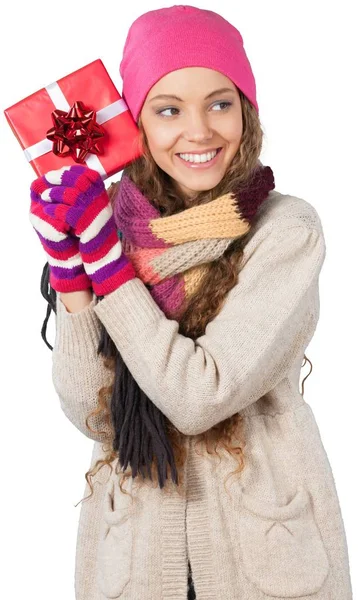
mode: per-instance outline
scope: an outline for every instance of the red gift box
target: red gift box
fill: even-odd
[[[81,162],[98,171],[103,180],[121,170],[142,154],[139,139],[139,130],[127,106],[115,86],[101,60],[98,59],[34,93],[5,110],[4,113],[28,160],[39,177],[49,171]],[[72,128],[66,130],[76,141],[76,135],[84,134],[80,138],[90,140],[89,130],[96,139],[86,146],[92,150],[82,152],[82,159],[76,160],[74,153],[63,156],[55,154],[55,142],[47,138],[51,129],[55,136],[60,133],[61,127],[59,121],[64,120],[68,129],[77,101],[84,110],[84,116],[80,123],[72,119]],[[63,147],[63,152],[71,147],[71,142]],[[56,109],[65,112],[61,113],[53,113]]]

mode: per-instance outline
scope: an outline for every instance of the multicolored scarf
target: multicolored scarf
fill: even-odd
[[[265,167],[260,164],[245,188],[238,191],[222,195],[209,202],[188,208],[179,213],[163,217],[158,209],[152,205],[128,176],[123,175],[119,183],[113,184],[108,191],[113,203],[114,214],[124,252],[131,260],[138,276],[146,285],[155,301],[167,317],[179,320],[186,300],[199,288],[211,262],[221,256],[233,240],[243,236],[250,230],[257,211],[275,185],[273,173],[270,167]],[[130,463],[133,477],[139,472],[145,477],[145,466],[150,477],[150,465],[155,454],[157,461],[159,485],[163,488],[167,474],[167,463],[171,466],[172,481],[178,482],[173,453],[167,434],[166,418],[137,385],[112,342],[104,337],[109,334],[104,330],[100,346],[102,353],[117,356],[115,380],[111,403],[112,422],[116,433],[112,448],[118,451],[121,465],[125,470]]]

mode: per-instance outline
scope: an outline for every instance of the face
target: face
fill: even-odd
[[[171,72],[159,80],[151,89],[146,98],[141,111],[141,119],[148,141],[149,149],[157,165],[171,177],[177,190],[185,198],[189,199],[196,192],[210,190],[220,182],[240,145],[242,134],[242,113],[239,93],[232,81],[218,71],[201,67],[188,67]],[[202,154],[209,151],[211,160],[207,162],[189,162],[184,159],[204,160]],[[210,152],[220,148],[219,152],[212,160]],[[182,159],[178,153],[186,155]],[[218,92],[222,87],[227,90]],[[167,97],[157,97],[164,94]]]

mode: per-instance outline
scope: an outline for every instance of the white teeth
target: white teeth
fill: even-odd
[[[203,163],[213,159],[216,155],[218,151],[217,150],[212,152],[199,155],[197,154],[179,154],[180,157],[185,160],[189,162],[198,163]]]

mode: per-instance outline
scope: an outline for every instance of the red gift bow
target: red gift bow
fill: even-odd
[[[76,163],[84,163],[86,158],[89,153],[99,154],[103,151],[97,141],[105,135],[104,129],[96,121],[96,112],[85,107],[82,101],[76,101],[70,108],[68,112],[57,109],[51,113],[54,127],[48,130],[46,134],[47,139],[54,142],[52,151],[59,156],[65,157],[70,155]]]

